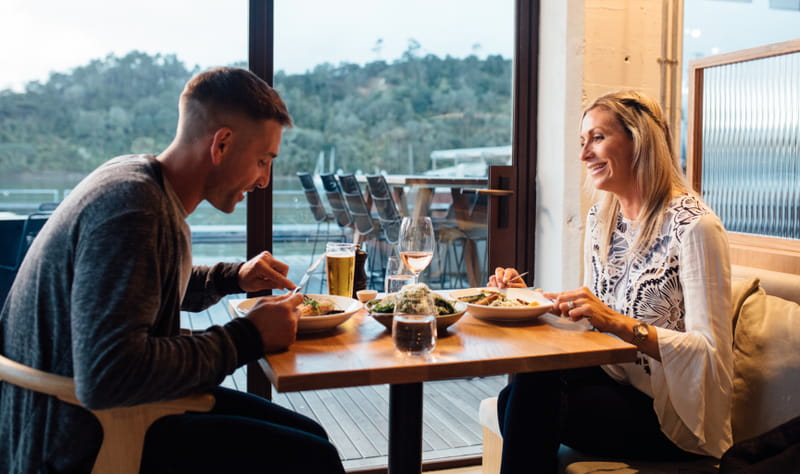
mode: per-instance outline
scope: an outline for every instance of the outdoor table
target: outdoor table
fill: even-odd
[[[385,175],[386,183],[392,188],[394,197],[400,213],[404,216],[409,216],[413,212],[413,216],[422,216],[429,215],[436,188],[448,188],[452,191],[464,188],[479,188],[488,186],[488,177],[451,177],[420,175]],[[409,211],[405,190],[408,186],[416,189],[416,197],[413,208]],[[356,177],[360,183],[366,183],[366,176],[360,175]]]
[[[423,382],[427,381],[594,366],[604,364],[635,361],[636,347],[604,333],[586,330],[584,326],[547,314],[534,321],[510,323],[497,323],[481,321],[467,313],[438,338],[435,350],[428,356],[404,356],[395,351],[389,331],[371,317],[365,310],[360,310],[349,320],[329,332],[298,336],[298,340],[286,351],[268,355],[258,361],[268,379],[278,392],[287,392],[385,384],[390,384],[389,442],[388,461],[390,474],[421,473],[422,443]],[[235,316],[234,306],[242,300],[230,300],[229,311]]]

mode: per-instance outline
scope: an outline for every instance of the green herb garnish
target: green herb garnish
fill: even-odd
[[[304,295],[304,299],[303,303],[309,305],[313,307],[315,311],[319,311],[319,303],[315,300]]]

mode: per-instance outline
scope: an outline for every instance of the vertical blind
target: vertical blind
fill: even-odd
[[[702,196],[719,216],[728,231],[800,240],[800,79],[800,52],[707,68],[704,74],[702,161]]]

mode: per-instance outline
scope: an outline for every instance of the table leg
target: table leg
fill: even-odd
[[[388,474],[421,474],[423,395],[423,383],[419,383],[397,384],[390,385],[389,402],[389,437]]]
[[[413,217],[422,217],[429,216],[431,203],[433,198],[434,188],[420,187],[417,191],[417,195],[413,211]]]

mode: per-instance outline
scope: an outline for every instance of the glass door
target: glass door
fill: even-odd
[[[492,200],[483,190],[489,187],[490,166],[512,164],[512,110],[516,4],[510,0],[490,4],[477,0],[371,2],[364,0],[321,3],[310,1],[275,2],[274,53],[274,85],[286,100],[296,125],[285,132],[280,155],[273,168],[272,234],[275,254],[289,262],[296,280],[329,240],[358,240],[369,255],[366,265],[367,285],[382,291],[385,261],[396,252],[396,223],[382,205],[369,207],[373,225],[362,225],[352,214],[359,214],[358,191],[367,206],[379,201],[373,195],[380,184],[369,185],[367,177],[383,176],[396,217],[419,214],[431,216],[435,222],[438,245],[432,262],[420,279],[433,288],[457,288],[485,283],[490,253],[487,221]],[[340,175],[354,174],[359,185],[344,197],[351,219],[334,217],[335,189],[325,187],[321,175],[334,174],[334,184],[341,184]],[[328,217],[315,215],[297,173],[308,173]],[[324,277],[320,272],[309,287],[309,292],[325,292]]]

